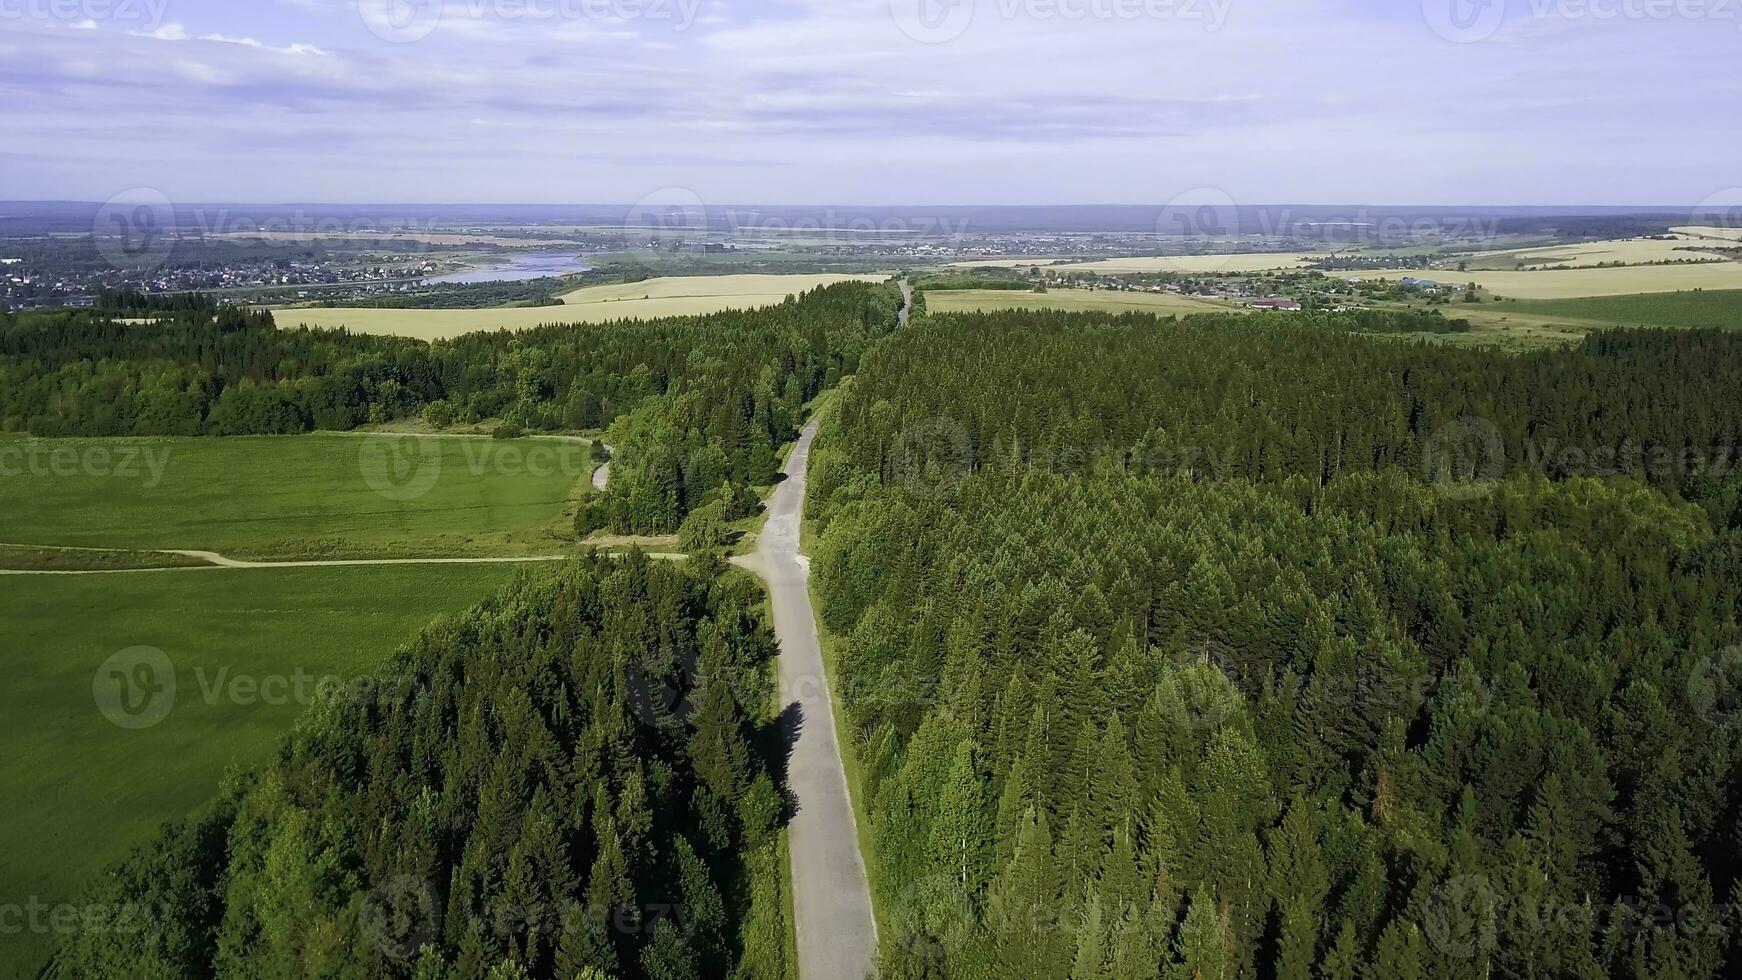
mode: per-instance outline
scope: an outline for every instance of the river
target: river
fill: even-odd
[[[467,284],[518,281],[589,271],[594,267],[580,261],[580,256],[571,251],[521,253],[508,255],[505,262],[474,268],[463,272],[426,278],[426,284]]]

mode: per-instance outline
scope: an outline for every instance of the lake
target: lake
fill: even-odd
[[[517,281],[589,271],[594,267],[579,261],[579,256],[570,251],[553,252],[532,252],[506,256],[506,262],[479,267],[463,272],[427,278],[423,281],[429,284],[466,284]]]

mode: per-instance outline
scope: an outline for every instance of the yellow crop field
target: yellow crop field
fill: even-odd
[[[1237,273],[1300,268],[1312,261],[1328,257],[1329,253],[1314,254],[1276,252],[1272,253],[1236,253],[1209,255],[1154,256],[1108,259],[1058,265],[1059,272],[1135,273],[1163,273],[1202,274]]]
[[[789,296],[824,285],[853,280],[879,281],[884,277],[823,274],[802,275],[734,275],[711,277],[666,277],[634,283],[588,287],[563,295],[563,306],[474,309],[434,309],[302,308],[273,310],[279,327],[347,328],[355,332],[432,340],[497,329],[521,330],[552,323],[591,323],[700,314],[778,304]]]
[[[1217,312],[1243,312],[1246,308],[1214,300],[1167,293],[1152,293],[1105,290],[1055,289],[1043,294],[1017,290],[934,290],[926,293],[926,307],[929,312],[972,312],[1002,309],[1024,309],[1113,312],[1145,312],[1166,315]]]
[[[1300,268],[1312,261],[1329,257],[1330,253],[1306,253],[1272,252],[1268,253],[1235,253],[1204,255],[1148,256],[1092,260],[1084,262],[1066,262],[1055,259],[1017,259],[979,260],[951,263],[956,267],[1012,268],[1038,265],[1053,268],[1061,272],[1134,273],[1168,272],[1190,274],[1238,273]]]
[[[1742,228],[1705,226],[1683,226],[1669,229],[1675,233],[1697,238],[1720,239],[1728,241],[1742,241]]]
[[[957,261],[947,264],[953,268],[1013,268],[1035,266],[1049,266],[1058,264],[1060,260],[1055,257],[1045,257],[1041,258],[1020,258],[986,259]]]
[[[1461,285],[1472,282],[1499,297],[1522,299],[1554,299],[1670,292],[1698,289],[1742,289],[1742,262],[1719,262],[1706,264],[1577,269],[1562,271],[1481,271],[1461,272],[1440,271],[1418,272],[1344,273],[1347,278],[1392,279],[1420,276],[1445,284]]]
[[[1502,271],[1541,269],[1548,267],[1588,268],[1619,263],[1630,265],[1660,262],[1680,262],[1685,263],[1723,261],[1725,257],[1697,250],[1702,246],[1722,247],[1725,243],[1713,238],[1680,235],[1673,238],[1662,239],[1642,238],[1571,244],[1516,250],[1477,253],[1469,258],[1470,269]]]

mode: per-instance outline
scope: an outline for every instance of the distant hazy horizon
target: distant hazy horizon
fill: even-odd
[[[1469,212],[1542,216],[1666,214],[1686,214],[1703,202],[1640,204],[1585,203],[1533,204],[1430,201],[1419,202],[1329,201],[1259,201],[1237,207],[1257,209],[1291,208],[1396,211]],[[316,208],[366,212],[390,208],[407,210],[476,209],[628,209],[640,203],[626,200],[548,201],[426,200],[191,200],[174,202],[177,206],[192,209],[233,208],[281,209]],[[1191,206],[1189,202],[1077,202],[967,201],[930,203],[910,202],[855,202],[843,200],[793,201],[722,201],[716,206],[722,209],[863,209],[892,210],[1030,209],[1154,209]],[[116,199],[46,198],[0,199],[0,208],[12,206],[46,206],[95,207],[115,203]]]

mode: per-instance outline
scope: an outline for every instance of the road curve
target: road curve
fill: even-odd
[[[798,809],[789,828],[793,894],[800,980],[861,980],[875,971],[877,931],[833,716],[816,624],[808,595],[808,559],[799,554],[799,529],[802,518],[809,452],[820,422],[814,418],[802,433],[786,465],[787,480],[779,485],[768,503],[768,518],[753,555],[739,561],[766,581],[780,648],[779,671],[783,711],[798,714],[798,734],[789,759],[788,778]]]
[[[608,455],[606,461],[596,468],[592,476],[592,485],[596,492],[606,492],[608,488],[611,465],[610,456],[615,456],[615,450],[608,445],[604,445]]]

